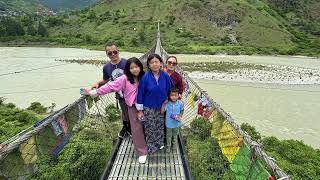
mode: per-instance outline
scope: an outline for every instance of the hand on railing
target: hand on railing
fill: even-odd
[[[90,93],[91,89],[89,88],[80,88],[80,94],[83,95],[90,95]]]

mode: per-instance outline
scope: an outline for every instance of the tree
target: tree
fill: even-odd
[[[138,41],[136,37],[133,37],[130,42],[131,45],[135,47],[139,45]]]
[[[32,102],[31,105],[26,109],[29,110],[33,111],[39,114],[45,114],[47,112],[48,108],[43,106],[40,102]]]
[[[247,134],[251,136],[252,140],[260,142],[258,141],[260,141],[262,137],[260,133],[257,131],[256,130],[254,127],[247,123],[242,123],[241,125],[241,129],[245,131]]]
[[[169,16],[168,19],[168,26],[169,26],[173,25],[175,21],[175,17],[173,16]]]
[[[4,26],[0,26],[0,37],[1,37],[5,36],[6,32],[5,27]],[[3,24],[2,20],[1,22],[0,20],[0,24]]]
[[[295,140],[280,140],[275,137],[267,137],[262,139],[262,143],[265,150],[269,154],[276,159],[277,164],[286,172],[290,175],[292,179],[319,179],[320,171],[320,151],[311,147],[311,146],[305,144],[301,141]]]
[[[21,131],[29,127],[39,118],[34,112],[32,112],[17,108],[15,104],[11,103],[4,103],[4,98],[0,98],[0,125],[1,123],[0,130],[0,142],[2,142],[15,135]]]
[[[59,26],[63,25],[64,22],[62,18],[56,17],[47,17],[49,18],[45,20],[47,21],[49,27],[52,27]]]
[[[221,40],[223,44],[223,45],[227,45],[232,43],[232,42],[229,36],[227,35],[225,35]]]
[[[19,24],[17,21],[16,28],[16,34],[17,36],[21,36],[25,35],[25,32],[20,22]]]
[[[56,107],[56,103],[51,103],[51,106],[50,106],[46,108],[50,109],[50,113],[52,113],[53,112],[55,107]]]
[[[21,21],[22,26],[27,26],[34,23],[33,19],[31,18],[33,17],[27,16],[23,16],[20,21]]]
[[[5,98],[4,97],[0,97],[0,105],[4,105]]]
[[[108,120],[111,121],[113,121],[114,122],[119,120],[121,116],[119,110],[112,104],[110,105],[109,105],[105,108],[105,112],[108,116]]]
[[[17,21],[13,18],[6,18],[2,20],[2,23],[4,27],[5,31],[5,36],[22,36],[26,33],[25,32],[21,24],[21,22]]]
[[[301,0],[285,0],[287,1],[279,0],[268,0],[269,3],[275,8],[284,12],[285,13],[301,8],[301,7],[304,2]]]
[[[141,43],[144,43],[145,41],[145,34],[144,30],[141,30],[138,34],[139,39]]]
[[[12,103],[8,103],[7,105],[6,103],[6,107],[11,108],[11,109],[16,108],[16,105]]]
[[[40,22],[39,21],[38,28],[38,35],[39,35],[43,37],[47,37],[48,36],[48,32],[45,26]]]
[[[210,122],[205,120],[206,119],[200,118],[195,118],[191,124],[191,128],[193,131],[193,133],[202,139],[205,139],[210,137],[211,130],[212,126],[211,127]]]
[[[117,10],[114,14],[113,16],[115,21],[119,20],[120,16],[121,18],[120,11],[120,10]]]
[[[93,11],[89,11],[88,15],[87,16],[88,19],[93,20],[97,18],[95,12]]]
[[[103,17],[104,19],[108,19],[112,16],[111,15],[110,11],[106,11],[105,13],[100,16]]]
[[[28,35],[35,36],[37,33],[37,31],[32,24],[29,24],[27,28],[27,33]]]
[[[241,129],[251,136],[253,140],[257,141],[263,145],[265,151],[270,155],[276,159],[277,163],[280,167],[282,169],[291,176],[292,179],[318,179],[320,172],[320,151],[311,147],[311,146],[305,144],[301,141],[295,140],[280,140],[273,136],[269,137],[262,137],[260,133],[252,126],[247,123],[241,124]]]
[[[84,36],[84,40],[88,43],[91,43],[93,40],[92,36],[91,36],[87,34]]]

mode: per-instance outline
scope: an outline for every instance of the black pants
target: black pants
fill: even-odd
[[[122,112],[122,118],[123,128],[127,131],[131,133],[130,123],[129,119],[127,106],[123,97],[122,99],[118,93],[116,93],[116,95],[117,103],[118,101]]]

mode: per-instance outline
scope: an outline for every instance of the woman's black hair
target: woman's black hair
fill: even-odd
[[[149,64],[151,60],[155,58],[159,60],[161,64],[162,62],[163,64],[163,61],[161,57],[157,54],[150,54],[147,59],[147,65],[148,69],[150,69]]]
[[[130,71],[130,65],[133,63],[139,66],[140,68],[140,72],[138,76],[138,81],[140,81],[140,80],[144,74],[143,67],[143,65],[138,58],[134,57],[128,59],[124,69],[124,73],[127,77],[127,78],[131,84],[134,84],[134,77],[132,73]]]
[[[171,101],[170,96],[171,93],[179,93],[179,89],[175,87],[173,87],[169,90],[168,95],[168,100]]]

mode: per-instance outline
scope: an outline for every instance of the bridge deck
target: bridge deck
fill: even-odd
[[[139,164],[137,160],[138,157],[134,151],[132,140],[130,137],[126,137],[122,142],[117,154],[110,173],[108,179],[112,180],[119,179],[159,179],[163,180],[166,179],[175,180],[186,179],[183,164],[181,157],[181,152],[180,148],[177,144],[170,153],[166,153],[165,149],[159,151],[153,154],[149,155],[145,164]]]

